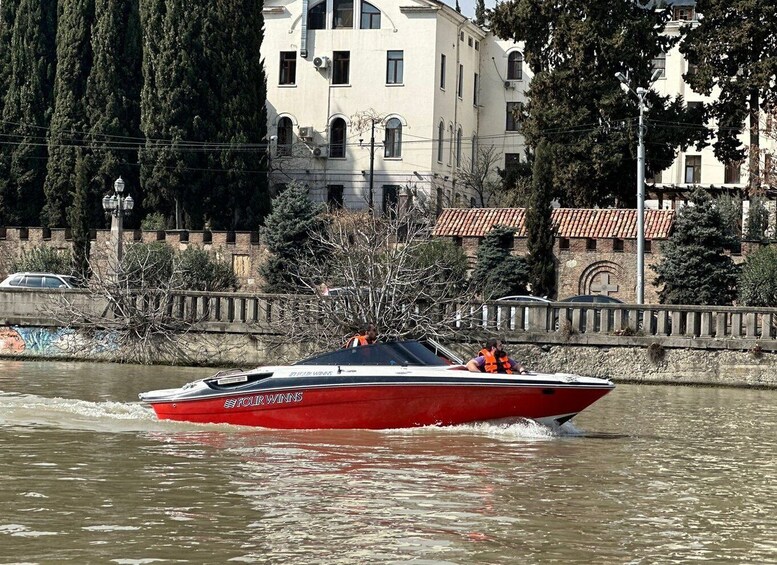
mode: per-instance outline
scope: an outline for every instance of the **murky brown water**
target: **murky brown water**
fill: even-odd
[[[537,425],[486,425],[400,431],[278,431],[158,422],[148,409],[134,402],[138,391],[177,385],[212,371],[205,369],[0,361],[0,563],[106,562],[133,564],[160,562],[223,563],[538,563],[654,564],[661,563],[777,563],[777,391],[764,391],[623,385],[554,434]]]

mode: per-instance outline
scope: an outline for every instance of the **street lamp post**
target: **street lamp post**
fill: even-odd
[[[106,213],[111,214],[111,236],[114,247],[114,259],[116,262],[115,275],[118,282],[123,252],[123,222],[124,216],[130,212],[134,206],[134,201],[130,195],[122,198],[125,185],[123,180],[120,176],[114,183],[114,193],[103,196],[102,205]]]
[[[645,153],[644,136],[645,132],[644,117],[644,112],[647,106],[645,99],[649,89],[641,87],[632,90],[629,79],[622,73],[618,71],[615,75],[621,83],[621,87],[625,92],[634,94],[638,98],[639,110],[638,137],[637,166],[637,247],[636,304],[644,304],[644,251],[645,241],[644,218],[645,184]],[[656,79],[657,70],[650,82]]]

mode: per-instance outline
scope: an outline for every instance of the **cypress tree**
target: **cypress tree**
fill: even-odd
[[[52,96],[56,65],[55,42],[57,7],[55,2],[43,2],[32,0],[20,0],[15,15],[13,30],[11,36],[10,71],[2,118],[9,124],[8,133],[9,150],[0,155],[0,224],[37,225],[44,200],[43,184],[46,176],[47,150],[45,144],[45,132],[49,125],[52,111]]]
[[[53,227],[63,227],[66,222],[66,212],[74,185],[76,163],[79,151],[77,146],[83,143],[82,133],[86,127],[84,100],[87,79],[91,63],[90,31],[94,15],[94,0],[73,0],[63,3],[57,30],[57,68],[54,92],[54,109],[49,132],[47,174],[44,185],[45,204],[41,213],[41,224]]]
[[[527,261],[532,293],[539,296],[551,296],[555,294],[555,262],[553,253],[555,234],[551,219],[552,209],[552,169],[553,157],[547,142],[543,140],[539,145],[535,154],[531,190],[528,206],[526,212],[527,242],[528,252]]]
[[[266,84],[263,65],[259,54],[263,37],[263,20],[261,4],[251,0],[229,0],[213,6],[207,14],[209,24],[204,27],[212,35],[203,39],[209,44],[221,46],[208,56],[211,67],[211,89],[216,98],[211,113],[218,116],[219,127],[213,127],[217,140],[224,147],[211,155],[210,169],[220,171],[212,176],[211,189],[207,194],[208,213],[213,227],[236,229],[254,227],[270,209],[265,163],[266,112],[265,108]]]
[[[88,123],[89,144],[92,152],[93,174],[90,185],[88,208],[91,220],[96,223],[104,221],[101,206],[101,195],[112,186],[117,176],[122,176],[138,207],[130,218],[139,218],[142,200],[137,165],[140,130],[140,93],[142,80],[140,19],[137,2],[133,0],[95,0],[95,24],[92,31],[92,45],[94,60],[87,84],[86,95],[86,111]]]
[[[144,205],[151,212],[159,212],[165,215],[171,225],[193,229],[202,228],[205,222],[205,205],[209,188],[209,177],[201,173],[208,166],[208,158],[204,151],[206,144],[214,142],[215,116],[209,112],[214,99],[209,82],[200,77],[210,68],[204,55],[203,29],[204,15],[211,9],[210,5],[192,5],[184,0],[141,0],[140,8],[141,26],[144,32],[143,51],[143,87],[141,93],[141,129],[147,140],[140,153],[141,183],[144,193]],[[208,51],[219,51],[220,45],[207,45]],[[242,19],[232,23],[239,26]]]
[[[11,60],[10,56],[11,46],[11,38],[16,9],[19,0],[0,0],[0,113],[1,113],[11,74]]]
[[[75,177],[75,189],[72,195],[72,203],[67,211],[68,219],[71,230],[73,257],[73,269],[75,274],[84,280],[88,279],[90,271],[89,261],[90,249],[90,241],[89,236],[90,224],[89,201],[89,182],[90,176],[88,162],[89,157],[84,155],[81,150],[76,158]]]
[[[485,4],[485,0],[477,0],[475,8],[475,23],[481,27],[485,27],[487,23],[486,21],[487,15]]]

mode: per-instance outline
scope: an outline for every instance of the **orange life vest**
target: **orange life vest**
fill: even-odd
[[[513,373],[509,359],[506,353],[500,352],[498,357],[488,349],[482,349],[479,354],[484,357],[485,362],[483,370],[488,373],[502,373],[511,374]]]
[[[370,345],[367,339],[367,336],[363,334],[357,334],[348,340],[344,346],[345,348]]]

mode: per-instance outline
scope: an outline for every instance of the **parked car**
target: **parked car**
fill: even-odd
[[[75,276],[47,273],[20,272],[10,275],[0,283],[0,288],[44,288],[48,289],[65,288],[79,288],[83,286]]]
[[[606,295],[576,295],[559,301],[577,304],[591,303],[592,304],[625,304],[622,300]],[[612,311],[608,310],[595,310],[594,323],[593,331],[599,331],[601,324],[601,316],[608,316],[609,320],[609,327],[612,327],[614,316]],[[586,310],[581,311],[581,329],[586,332]],[[571,312],[567,312],[567,317],[570,323],[572,322]]]

